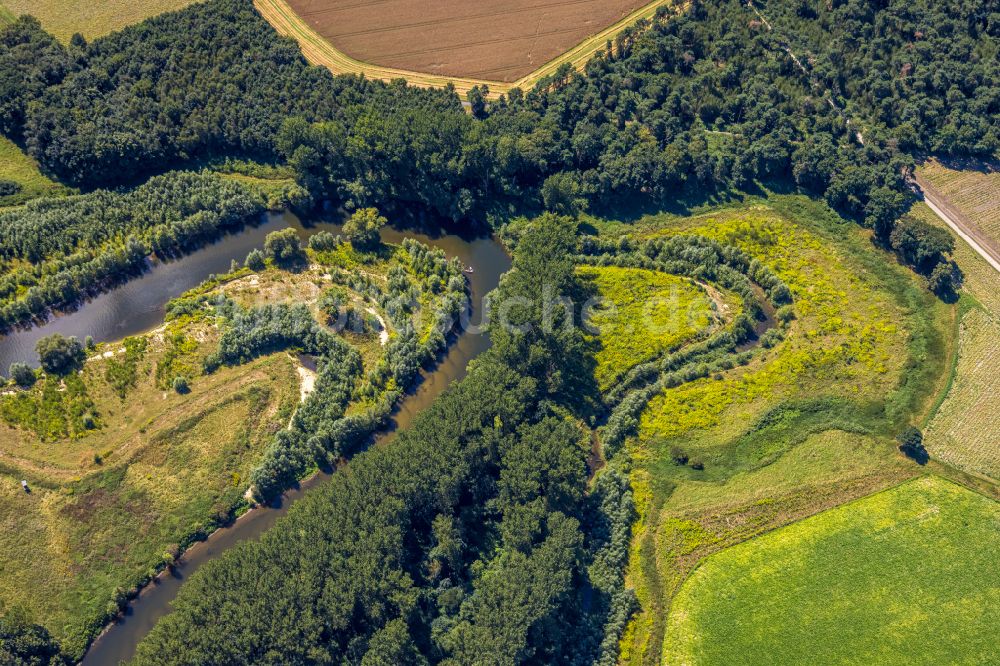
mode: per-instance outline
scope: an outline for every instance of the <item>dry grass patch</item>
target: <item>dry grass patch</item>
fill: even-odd
[[[0,520],[6,536],[0,546],[0,609],[20,608],[59,638],[70,655],[79,655],[102,622],[114,597],[142,582],[195,535],[203,534],[243,504],[246,480],[274,431],[284,425],[298,400],[298,378],[292,361],[282,353],[192,381],[190,394],[180,395],[157,386],[155,368],[166,348],[153,347],[142,362],[136,383],[124,400],[103,385],[108,358],[87,364],[83,376],[101,419],[101,427],[81,436],[43,443],[26,430],[6,425],[0,431],[0,448],[5,452],[0,480]],[[20,478],[30,479],[30,495],[20,488]]]
[[[972,308],[960,323],[959,356],[954,379],[947,397],[941,406],[926,433],[926,445],[933,456],[966,471],[983,474],[1000,481],[1000,396],[997,373],[1000,368],[1000,320],[978,308]]]
[[[927,427],[926,444],[931,455],[968,472],[982,474],[1000,480],[1000,379],[1000,300],[1000,274],[961,239],[956,238],[955,259],[964,273],[963,299],[971,297],[972,301],[961,309],[964,314],[959,326],[958,350],[950,390]],[[934,225],[947,228],[933,212],[922,204],[917,204],[910,213]]]
[[[10,13],[16,15],[31,14],[40,20],[44,28],[64,43],[68,43],[72,35],[78,32],[84,35],[88,40],[105,35],[154,16],[194,4],[198,0],[103,0],[99,2],[78,2],[70,0],[0,0]]]

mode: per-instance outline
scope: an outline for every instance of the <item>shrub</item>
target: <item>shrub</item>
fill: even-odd
[[[695,459],[690,461],[690,466],[693,470],[697,470],[699,471],[704,470],[704,462],[700,459]]]
[[[953,297],[963,282],[963,275],[957,264],[953,261],[942,261],[934,267],[927,279],[928,289],[937,295],[943,298]]]
[[[21,191],[21,185],[17,182],[5,179],[0,179],[0,197],[15,195]]]
[[[305,256],[295,229],[290,228],[269,233],[265,239],[264,254],[274,260],[278,265],[291,265],[304,262]]]
[[[76,337],[66,337],[59,334],[54,334],[40,339],[36,344],[36,351],[39,355],[42,368],[49,374],[67,374],[79,368],[87,357],[82,344]]]
[[[789,305],[785,305],[778,309],[775,314],[776,319],[783,324],[787,324],[796,319],[796,317],[793,306]]]
[[[182,376],[178,376],[173,379],[172,385],[175,392],[179,394],[187,394],[190,390],[187,379]]]
[[[345,224],[343,229],[344,233],[353,246],[358,249],[369,250],[376,248],[380,242],[379,229],[387,224],[387,219],[381,216],[377,208],[365,208],[355,212]]]
[[[309,242],[309,248],[318,252],[331,251],[337,248],[338,238],[331,233],[326,231],[322,231],[310,237]]]
[[[671,456],[675,464],[681,466],[686,465],[689,459],[687,454],[680,447],[674,446],[671,450]]]
[[[761,337],[760,343],[764,348],[769,349],[777,345],[784,337],[783,333],[778,329],[768,329]]]
[[[913,426],[909,426],[901,433],[897,437],[897,441],[899,445],[899,449],[907,456],[921,464],[925,464],[929,458],[923,442],[923,436],[921,431]]]
[[[10,377],[18,385],[24,388],[29,388],[34,385],[36,378],[34,370],[24,363],[16,362],[11,364],[9,371]]]
[[[264,254],[258,249],[253,249],[248,254],[245,260],[244,265],[249,269],[255,271],[262,271],[266,267]]]

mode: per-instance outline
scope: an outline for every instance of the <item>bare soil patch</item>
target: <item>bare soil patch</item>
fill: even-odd
[[[507,82],[515,81],[645,5],[649,0],[499,0],[489,3],[472,3],[459,0],[289,0],[289,4],[308,25],[337,48],[355,59],[384,66],[443,75],[471,77]]]

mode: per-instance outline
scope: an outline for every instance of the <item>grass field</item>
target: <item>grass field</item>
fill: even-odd
[[[53,182],[40,172],[37,164],[20,150],[16,145],[4,137],[0,137],[0,180],[8,180],[16,182],[22,187],[18,193],[6,197],[0,196],[0,207],[17,205],[32,198],[47,194],[55,194],[66,189],[64,187]]]
[[[382,80],[405,79],[409,84],[424,87],[443,87],[450,84],[463,96],[475,85],[489,84],[491,96],[496,97],[515,87],[529,89],[543,78],[552,74],[567,63],[579,70],[618,33],[640,20],[652,18],[659,8],[673,5],[675,0],[655,0],[611,25],[592,24],[589,30],[584,30],[579,36],[592,35],[574,46],[570,43],[562,51],[556,50],[551,59],[517,79],[500,80],[501,71],[488,71],[489,77],[479,78],[473,75],[451,76],[439,73],[372,64],[352,57],[326,39],[295,11],[287,0],[254,0],[255,7],[281,34],[290,36],[298,42],[305,56],[311,63],[327,67],[335,74],[362,74],[369,78]],[[456,60],[452,54],[436,46],[425,49],[409,47],[407,58],[423,57],[433,66],[442,64],[445,59]],[[497,39],[486,36],[479,41],[468,39],[473,44],[480,44],[482,49],[495,50]],[[359,35],[363,43],[374,41],[366,26]],[[409,0],[406,4],[419,8],[423,14],[427,12],[427,7]],[[424,32],[414,44],[419,44],[426,38]],[[492,33],[496,21],[492,21],[488,29]],[[512,53],[522,55],[524,49]],[[556,3],[560,8],[568,3]],[[477,4],[464,5],[478,8]],[[581,5],[590,0],[580,0]],[[457,7],[452,1],[448,6]]]
[[[0,520],[6,536],[0,544],[0,607],[24,609],[28,616],[48,627],[71,655],[79,655],[102,623],[113,599],[142,582],[193,536],[207,531],[242,503],[245,481],[274,430],[285,425],[299,396],[296,367],[288,355],[277,355],[191,381],[191,394],[181,395],[160,385],[157,370],[176,349],[182,349],[170,377],[185,359],[193,369],[211,344],[206,331],[202,344],[194,337],[150,336],[148,349],[133,362],[134,386],[127,386],[123,399],[108,380],[111,364],[130,364],[123,353],[89,362],[79,381],[98,423],[93,430],[72,426],[74,406],[66,399],[51,401],[49,395],[61,396],[55,379],[44,379],[30,392],[4,396],[0,432]],[[11,404],[34,402],[25,422]],[[23,493],[20,478],[28,478],[33,492]],[[37,422],[45,424],[44,436],[35,436]],[[60,434],[61,422],[72,424]]]
[[[651,401],[642,416],[639,433],[609,465],[629,469],[641,519],[635,527],[628,579],[642,606],[621,643],[623,664],[660,664],[671,600],[683,581],[704,557],[764,532],[889,487],[920,473],[918,467],[898,453],[893,438],[909,421],[919,422],[942,392],[952,346],[954,307],[942,303],[926,292],[919,279],[872,246],[868,233],[842,220],[823,205],[802,197],[776,195],[687,217],[657,215],[626,225],[593,220],[601,235],[646,238],[683,233],[700,234],[737,247],[770,268],[792,291],[794,316],[777,344],[755,350],[748,364],[664,390]],[[678,448],[699,466],[676,463]]]
[[[31,14],[40,20],[44,28],[66,44],[73,34],[79,32],[89,39],[105,35],[153,16],[193,4],[196,0],[107,0],[91,3],[83,3],[66,0],[0,0],[0,16],[5,10],[14,15]]]
[[[928,476],[829,511],[736,546],[706,559],[681,589],[672,607],[664,664],[793,663],[989,663],[995,656],[996,627],[1000,625],[1000,571],[993,556],[1000,546],[1000,504],[935,476]]]
[[[948,166],[934,159],[925,162],[917,169],[920,175],[930,181],[939,192],[943,195],[969,219],[995,241],[1000,243],[1000,167],[986,163],[973,164]]]
[[[713,303],[704,288],[686,279],[649,270],[614,267],[587,267],[579,267],[578,272],[585,284],[593,285],[602,300],[600,307],[594,311],[590,324],[598,330],[601,347],[596,353],[598,382],[601,390],[606,390],[626,371],[665,352],[679,347],[732,317],[739,306],[734,298],[713,308]],[[725,307],[729,312],[717,312]]]

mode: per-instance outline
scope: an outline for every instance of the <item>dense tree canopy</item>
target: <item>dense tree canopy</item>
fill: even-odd
[[[379,229],[388,223],[385,217],[381,216],[377,208],[372,207],[355,211],[344,225],[343,231],[348,240],[355,246],[362,250],[371,249],[379,244]]]
[[[312,120],[347,117],[349,108],[362,103],[389,107],[412,100],[418,105],[457,106],[447,93],[415,95],[402,86],[390,87],[350,77],[335,78],[323,69],[308,67],[293,42],[279,38],[246,0],[216,0],[147,21],[81,47],[64,48],[43,33],[35,20],[22,19],[3,32],[2,40],[15,47],[0,54],[0,125],[6,134],[23,138],[33,156],[66,181],[87,185],[104,185],[133,179],[137,173],[161,170],[165,164],[214,152],[269,153],[285,116],[296,115]]]
[[[454,93],[338,76],[307,64],[292,41],[278,37],[246,0],[211,0],[94,41],[62,46],[27,17],[0,31],[0,131],[22,145],[52,175],[86,189],[131,184],[180,164],[224,154],[287,162],[315,201],[329,200],[351,211],[390,206],[462,221],[505,222],[515,211],[552,212],[518,238],[515,268],[499,288],[508,327],[493,327],[494,349],[392,445],[367,451],[296,506],[276,528],[200,570],[140,649],[137,663],[615,663],[615,649],[634,601],[624,590],[622,573],[633,515],[627,482],[608,472],[587,493],[583,431],[576,426],[597,400],[585,343],[560,299],[582,288],[573,276],[574,225],[557,214],[650,209],[771,185],[800,188],[867,226],[944,294],[959,280],[948,239],[904,215],[912,198],[906,176],[921,153],[991,156],[1000,148],[1000,15],[994,2],[913,0],[692,0],[677,17],[664,11],[618,36],[582,73],[564,67],[532,91],[515,90],[495,103],[476,90],[467,115]],[[80,297],[143,265],[148,253],[177,253],[257,214],[261,202],[204,174],[170,174],[128,191],[98,191],[0,214],[0,326],[18,322]],[[358,359],[329,341],[302,308],[272,307],[243,311],[219,302],[228,319],[215,363],[237,363],[269,350],[302,347],[324,358],[316,393],[275,438],[253,480],[264,497],[277,493],[318,461],[350,453],[385,418],[401,389],[445,339],[440,329],[427,341],[402,326],[370,379],[385,398],[362,414],[345,414],[346,397],[358,375]],[[732,334],[667,357],[627,378],[608,431],[627,433],[643,390],[676,380],[696,361],[704,376]],[[780,306],[788,290],[735,254],[702,241],[680,238],[622,260],[683,263],[681,252],[722,258],[719,277],[740,290],[742,269]],[[403,269],[377,297],[395,325],[416,285]],[[45,645],[31,630],[14,636],[19,645]],[[270,244],[272,258],[281,259],[290,244]],[[437,280],[459,293],[446,270]],[[357,275],[357,291],[374,288]]]
[[[68,337],[58,334],[54,334],[41,338],[36,345],[36,351],[40,359],[41,367],[48,373],[61,375],[78,369],[86,359],[86,354],[83,344],[75,337]]]
[[[15,613],[0,618],[0,662],[9,666],[62,666],[68,663],[61,654],[59,646],[51,637],[47,630],[42,627],[26,622]]]

